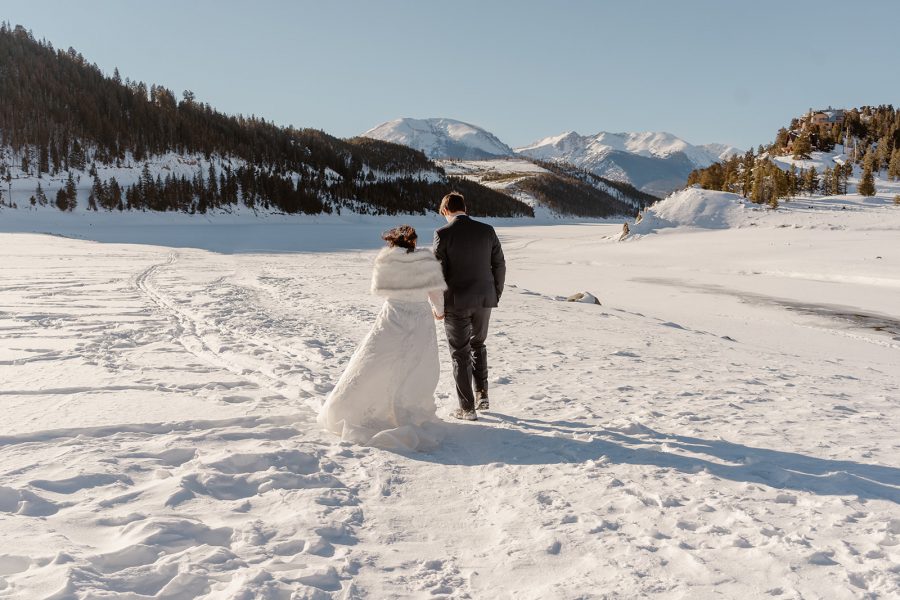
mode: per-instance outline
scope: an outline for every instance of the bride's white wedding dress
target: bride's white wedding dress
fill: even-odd
[[[371,292],[387,298],[372,328],[352,356],[345,370],[319,412],[318,421],[323,427],[348,441],[385,448],[421,450],[436,446],[439,441],[434,393],[438,382],[440,367],[432,305],[438,314],[443,314],[443,291],[446,287],[440,264],[430,252],[424,250],[412,252],[397,247],[383,249],[376,257]]]

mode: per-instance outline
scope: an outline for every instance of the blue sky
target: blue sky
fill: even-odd
[[[109,73],[117,66],[124,77],[165,85],[179,95],[185,88],[224,112],[260,115],[279,124],[318,128],[346,138],[395,117],[452,117],[483,126],[514,147],[571,129],[580,132],[665,130],[694,143],[723,142],[746,148],[771,141],[777,128],[810,107],[900,103],[900,49],[896,29],[900,19],[900,3],[891,0],[854,2],[790,0],[550,1],[273,1],[188,0],[49,2],[41,0],[0,0],[0,19],[25,26],[60,49],[72,46]]]

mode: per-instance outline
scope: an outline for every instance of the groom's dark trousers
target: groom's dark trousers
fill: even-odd
[[[487,354],[485,343],[492,308],[473,308],[461,310],[445,310],[445,329],[451,351],[455,383],[460,406],[466,410],[474,410],[475,400],[472,384],[473,380],[477,391],[487,391],[488,377]]]
[[[460,405],[464,410],[475,410],[475,397],[472,386],[473,380],[478,391],[487,391],[488,377],[487,354],[485,343],[492,308],[497,306],[503,291],[506,270],[505,261],[499,239],[491,226],[462,215],[435,232],[433,249],[436,257],[441,263],[448,288],[445,294],[445,328],[452,356],[454,376]]]

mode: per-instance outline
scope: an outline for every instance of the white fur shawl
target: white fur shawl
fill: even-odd
[[[381,249],[375,261],[371,289],[373,294],[395,299],[413,301],[426,301],[428,292],[447,290],[440,264],[431,252],[424,249],[410,253],[406,249],[397,247]]]

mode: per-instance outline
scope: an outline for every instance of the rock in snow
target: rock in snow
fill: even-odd
[[[579,292],[575,294],[566,298],[567,302],[575,302],[593,304],[600,305],[600,302],[595,296],[588,292]]]

